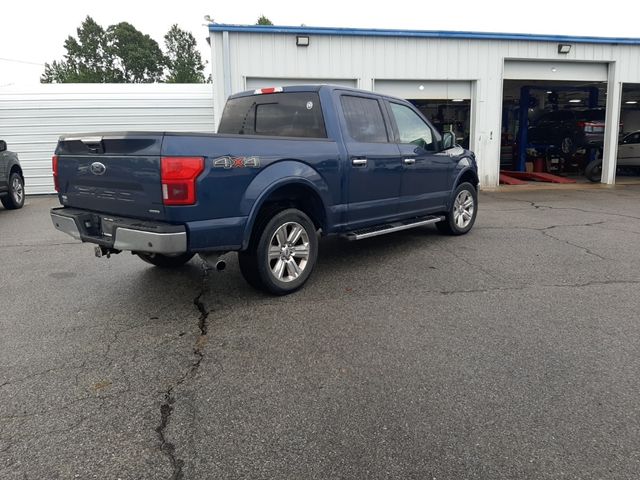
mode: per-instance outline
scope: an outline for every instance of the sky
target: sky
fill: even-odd
[[[173,23],[193,33],[197,40],[204,60],[208,60],[210,55],[206,40],[208,33],[204,16],[209,14],[216,23],[253,24],[264,14],[276,25],[296,25],[340,27],[528,33],[539,33],[612,37],[640,37],[639,23],[640,2],[612,0],[602,3],[568,0],[538,0],[529,3],[488,0],[464,0],[431,2],[402,0],[384,1],[325,0],[317,2],[281,0],[277,2],[246,0],[241,1],[161,0],[148,1],[138,0],[58,0],[36,1],[22,0],[4,5],[0,25],[0,86],[33,84],[38,82],[46,62],[62,58],[65,52],[63,42],[70,35],[75,35],[78,27],[88,14],[104,27],[122,21],[127,21],[163,45],[163,37]],[[207,75],[211,70],[207,63]]]

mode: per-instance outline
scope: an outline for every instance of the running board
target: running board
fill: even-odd
[[[428,216],[426,217],[416,218],[409,220],[360,229],[344,234],[344,237],[351,241],[364,239],[377,236],[400,231],[436,223],[446,219],[442,216]]]

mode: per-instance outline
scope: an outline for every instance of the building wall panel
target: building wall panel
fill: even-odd
[[[54,193],[51,172],[51,158],[60,135],[90,132],[138,130],[214,132],[214,107],[212,86],[208,84],[177,85],[161,84],[141,85],[119,84],[56,84],[25,87],[0,87],[0,138],[7,142],[9,149],[18,153],[25,176],[26,190],[28,194]]]

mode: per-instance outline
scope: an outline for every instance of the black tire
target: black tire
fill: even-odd
[[[21,175],[17,172],[12,172],[9,178],[9,191],[7,195],[0,198],[2,205],[7,209],[18,209],[23,207],[25,199],[24,181]]]
[[[588,163],[585,169],[585,177],[590,181],[596,183],[601,182],[602,174],[602,159],[595,159]]]
[[[242,275],[249,284],[256,288],[275,295],[285,295],[293,292],[301,288],[311,275],[317,259],[318,245],[318,239],[314,224],[304,212],[291,208],[276,213],[271,216],[263,216],[257,223],[248,249],[239,253],[239,264]],[[280,256],[269,258],[269,249],[280,251]],[[293,234],[298,231],[298,227],[302,227],[297,237]],[[280,271],[280,276],[275,272]]]
[[[454,192],[451,203],[443,221],[436,223],[436,227],[441,233],[449,235],[462,235],[468,233],[474,225],[478,209],[477,193],[475,188],[471,183],[465,182],[459,185]],[[460,210],[458,199],[465,199],[465,194],[462,192],[466,192],[466,200],[472,199],[471,210],[467,207]],[[465,216],[462,210],[471,215],[467,224],[461,225],[458,222],[460,215]]]
[[[188,253],[172,256],[154,253],[149,253],[137,252],[138,257],[145,262],[161,268],[175,268],[180,267],[189,262],[194,255],[194,253]]]

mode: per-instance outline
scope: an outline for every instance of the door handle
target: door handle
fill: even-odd
[[[406,165],[410,165],[415,164],[415,159],[413,158],[405,158],[404,157],[403,162]]]
[[[355,166],[366,166],[367,164],[367,159],[365,158],[353,158],[352,161],[352,165]]]

